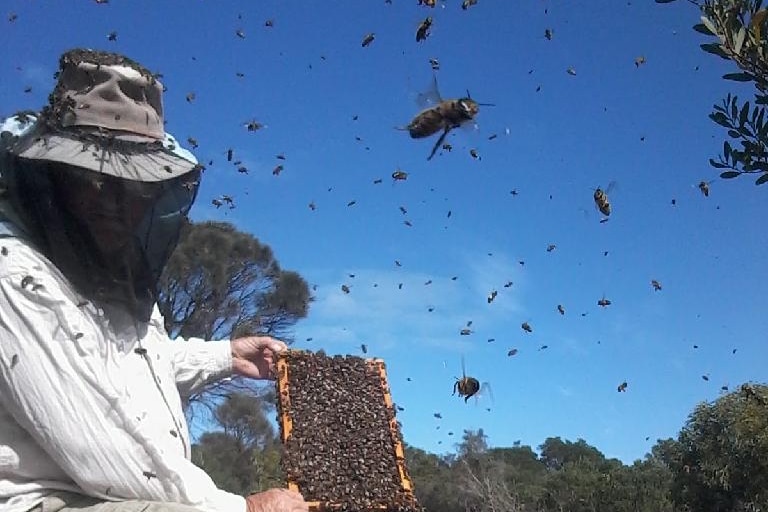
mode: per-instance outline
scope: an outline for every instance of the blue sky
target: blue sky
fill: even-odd
[[[691,30],[700,13],[686,1],[661,6],[650,1],[593,0],[574,4],[536,0],[512,2],[481,0],[467,11],[451,0],[432,10],[414,0],[318,1],[185,1],[111,0],[107,3],[10,0],[3,3],[0,64],[0,115],[45,104],[60,53],[77,46],[119,51],[164,75],[167,130],[180,140],[197,139],[196,156],[209,165],[192,218],[228,220],[271,246],[283,267],[297,271],[318,289],[309,317],[295,326],[296,347],[361,355],[360,344],[386,361],[394,400],[406,410],[398,414],[407,443],[438,453],[450,451],[463,429],[484,428],[491,446],[510,446],[515,440],[536,447],[547,437],[584,438],[607,455],[629,462],[642,457],[658,438],[674,437],[697,402],[717,398],[721,386],[765,379],[768,321],[765,310],[768,189],[755,187],[751,178],[723,182],[707,162],[721,150],[724,133],[706,117],[729,91],[747,98],[749,86],[720,79],[734,67],[698,48],[707,38]],[[426,161],[435,139],[415,140],[393,127],[406,125],[421,108],[415,99],[431,82],[430,57],[439,59],[438,86],[445,99],[465,94],[495,107],[481,107],[476,126],[449,135],[453,150]],[[464,355],[467,373],[491,384],[494,399],[466,403],[450,394]],[[615,181],[610,222],[602,223],[592,201],[593,189]],[[416,43],[415,28],[427,14],[435,18],[428,40]],[[216,209],[210,201],[223,193],[234,196],[235,209]],[[241,174],[225,159],[228,147],[249,171]],[[407,180],[394,183],[390,175],[398,168],[408,172]],[[267,126],[251,133],[243,125],[253,119]],[[714,179],[707,199],[695,185]],[[362,37],[371,31],[377,35],[370,47],[361,47]],[[596,306],[603,295],[613,302],[607,309]],[[650,280],[659,279],[664,289],[654,293]],[[471,319],[471,336],[458,334]],[[490,305],[485,298],[493,289],[499,293]],[[534,332],[525,334],[520,323],[529,322]],[[627,380],[626,394],[615,389]]]

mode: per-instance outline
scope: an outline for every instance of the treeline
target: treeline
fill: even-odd
[[[412,446],[406,446],[407,463],[417,496],[427,512],[596,512],[682,512],[686,511],[741,512],[768,512],[768,385],[745,384],[736,390],[696,407],[676,439],[659,440],[648,455],[630,465],[608,458],[584,440],[569,441],[556,437],[546,439],[535,452],[530,446],[489,447],[483,431],[465,431],[453,454],[437,455]],[[281,444],[268,417],[274,414],[273,395],[233,394],[214,410],[217,431],[205,433],[193,448],[193,460],[207,471],[222,488],[242,495],[285,484],[280,468]]]
[[[670,495],[671,471],[657,453],[651,456],[628,467],[616,459],[607,459],[599,450],[580,439],[575,442],[565,441],[559,438],[547,438],[540,447],[538,456],[529,445],[500,448],[488,448],[482,431],[466,431],[456,453],[441,457],[411,448],[409,466],[418,497],[428,511],[458,512],[473,511],[591,511],[606,510],[620,512],[659,512],[675,510]]]

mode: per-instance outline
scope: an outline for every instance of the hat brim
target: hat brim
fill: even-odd
[[[15,154],[21,158],[36,160],[45,160],[67,164],[125,179],[142,182],[155,182],[167,180],[186,174],[196,167],[196,163],[178,156],[166,150],[148,150],[144,152],[132,152],[128,154],[121,152],[117,149],[89,143],[77,138],[59,134],[46,134],[31,139],[17,147]]]

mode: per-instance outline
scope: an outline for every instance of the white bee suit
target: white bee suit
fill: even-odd
[[[0,512],[24,512],[36,506],[48,495],[58,490],[71,491],[110,501],[139,500],[181,503],[209,512],[245,512],[245,499],[217,488],[209,476],[191,462],[189,433],[182,408],[182,396],[193,392],[206,382],[231,375],[231,350],[229,340],[207,341],[200,339],[170,340],[156,305],[150,321],[137,323],[123,311],[105,311],[78,294],[60,271],[25,239],[22,231],[6,216],[0,227]],[[20,129],[6,123],[0,131]]]

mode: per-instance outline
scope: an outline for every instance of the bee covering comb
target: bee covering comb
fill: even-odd
[[[417,503],[406,467],[402,440],[387,382],[384,361],[353,356],[327,356],[322,353],[290,350],[281,354],[277,362],[278,411],[284,452],[282,463],[289,489],[301,492],[313,510],[388,511],[416,512],[424,510]]]

